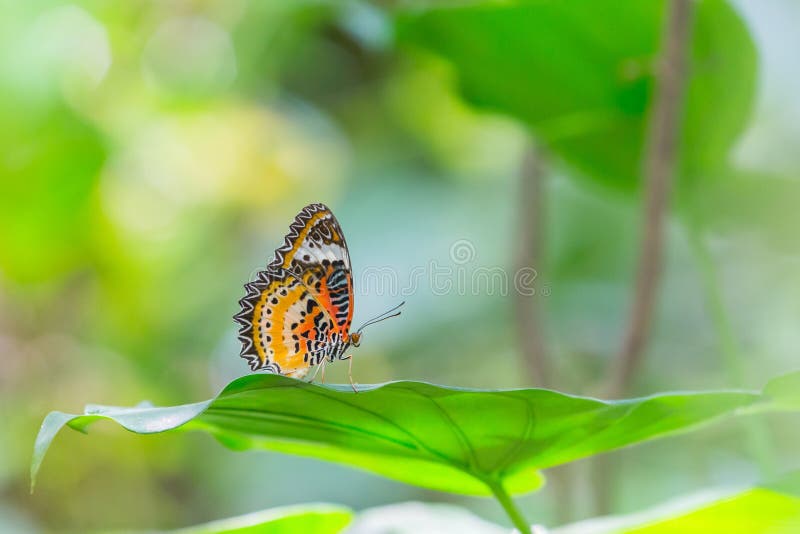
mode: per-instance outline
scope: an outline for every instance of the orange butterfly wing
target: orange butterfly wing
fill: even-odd
[[[323,204],[310,204],[300,212],[291,226],[283,246],[276,250],[276,256],[269,267],[279,267],[288,271],[305,283],[314,298],[323,306],[335,323],[336,331],[346,338],[349,333],[353,312],[353,287],[349,252],[341,227],[332,212]]]
[[[240,323],[239,338],[242,343],[241,356],[248,360],[252,370],[261,369],[299,377],[305,374],[310,366],[315,365],[324,359],[338,357],[348,342],[353,310],[353,295],[349,253],[339,224],[329,209],[321,204],[311,204],[302,210],[291,225],[283,246],[276,250],[275,259],[258,276],[256,281],[246,284],[247,294],[240,302],[242,309],[234,318]]]

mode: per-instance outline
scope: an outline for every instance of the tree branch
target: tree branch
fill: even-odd
[[[687,76],[687,59],[690,41],[693,0],[668,0],[665,21],[662,31],[661,45],[653,107],[648,127],[643,170],[645,181],[645,198],[638,271],[630,314],[621,349],[611,371],[608,395],[611,399],[625,396],[632,380],[641,363],[650,329],[660,280],[663,257],[664,225],[675,168],[684,90]],[[596,512],[607,515],[612,509],[615,463],[613,456],[601,456],[591,463]]]
[[[660,280],[663,254],[664,224],[671,188],[672,177],[675,171],[680,122],[683,105],[683,94],[687,76],[687,61],[690,39],[693,0],[670,0],[662,36],[662,50],[658,68],[654,105],[648,128],[644,164],[645,187],[644,224],[635,289],[630,315],[621,350],[612,371],[609,393],[610,397],[620,397],[627,393],[631,381],[643,358],[643,352],[649,333]]]
[[[532,267],[537,270],[537,274],[541,276],[544,263],[547,203],[545,198],[547,162],[543,150],[532,142],[525,152],[521,166],[518,192],[518,229],[515,258],[515,272]],[[540,295],[525,295],[517,289],[514,294],[515,314],[519,345],[523,362],[529,382],[540,387],[554,387],[554,381],[548,360],[548,354]],[[548,470],[547,474],[556,517],[559,523],[566,523],[572,519],[573,488],[571,466],[565,465]]]
[[[518,212],[518,234],[516,243],[515,272],[532,267],[541,275],[542,255],[544,236],[544,163],[541,151],[532,144],[526,151],[522,164],[518,194],[519,205]],[[537,295],[525,295],[516,288],[514,295],[515,315],[519,344],[529,381],[536,386],[545,387],[550,384],[546,345],[541,324],[541,314]]]

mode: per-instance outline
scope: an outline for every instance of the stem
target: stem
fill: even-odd
[[[741,388],[744,384],[744,373],[741,363],[740,351],[734,335],[733,330],[725,309],[722,292],[719,281],[719,274],[706,242],[693,219],[688,218],[687,222],[689,243],[699,269],[702,287],[704,291],[706,304],[711,321],[719,344],[724,366],[728,375],[728,379],[732,386]]]
[[[547,183],[547,164],[546,151],[531,140],[524,152],[519,175],[516,253],[514,259],[515,274],[531,268],[536,269],[537,281],[542,279],[544,267],[547,209],[546,187]],[[529,383],[538,387],[553,387],[555,380],[549,363],[549,354],[545,332],[543,302],[540,293],[528,296],[517,287],[514,296],[516,330],[523,364]],[[548,485],[552,492],[556,518],[560,524],[567,523],[572,519],[573,500],[571,465],[562,465],[548,471]]]
[[[522,534],[531,534],[530,524],[524,517],[511,498],[504,489],[501,482],[493,480],[483,480],[492,492],[501,505],[514,526]]]
[[[745,371],[742,364],[741,351],[725,306],[719,273],[715,262],[697,222],[691,217],[687,217],[688,236],[691,249],[699,268],[707,308],[719,345],[724,367],[728,376],[728,382],[735,387],[745,387]],[[777,471],[772,444],[769,437],[769,429],[762,418],[747,418],[743,423],[748,447],[758,463],[763,479],[773,478]]]
[[[646,199],[644,207],[644,230],[641,239],[639,264],[633,300],[622,347],[612,372],[609,396],[620,397],[625,394],[635,373],[640,366],[652,319],[661,274],[664,234],[664,224],[671,188],[672,176],[676,165],[680,118],[682,114],[683,93],[687,75],[687,59],[690,37],[692,12],[694,0],[672,0],[668,2],[661,43],[661,47],[652,114],[648,126],[644,164],[645,191]]]
[[[541,150],[531,143],[530,148],[526,149],[520,174],[517,242],[515,262],[515,273],[532,267],[538,270],[537,274],[541,276],[544,229],[544,163]],[[538,295],[525,295],[518,287],[514,294],[518,338],[523,359],[530,383],[540,387],[548,387],[551,381],[547,361],[547,352],[541,322],[541,313]]]
[[[645,195],[643,218],[643,232],[641,237],[638,269],[632,304],[621,349],[611,371],[608,397],[622,398],[628,391],[631,382],[641,364],[653,316],[661,274],[663,255],[664,225],[676,162],[679,139],[679,127],[687,75],[687,59],[691,35],[691,24],[694,0],[668,0],[666,7],[652,112],[649,120],[645,143],[644,169]],[[601,515],[609,513],[613,496],[614,460],[612,456],[599,456],[593,466],[593,486],[597,512]]]

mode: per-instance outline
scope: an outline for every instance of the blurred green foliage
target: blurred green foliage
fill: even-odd
[[[724,531],[733,534],[746,534],[754,532],[793,533],[800,527],[800,497],[798,493],[798,473],[794,472],[775,482],[742,490],[699,494],[628,516],[607,517],[570,524],[552,530],[553,534],[648,534],[682,532],[688,534]],[[361,512],[347,532],[362,533],[390,531],[397,534],[412,534],[420,528],[438,527],[475,534],[499,534],[505,531],[501,527],[485,522],[463,510],[443,505],[424,505],[420,503],[379,507]],[[182,533],[242,533],[261,528],[258,532],[283,532],[280,528],[284,526],[308,529],[306,521],[314,521],[315,532],[339,532],[348,512],[319,504],[264,511],[176,531]]]
[[[329,505],[312,505],[289,506],[211,522],[190,527],[169,531],[173,534],[289,534],[299,532],[312,532],[322,534],[335,534],[341,532],[352,519],[353,513],[346,508]]]
[[[727,492],[720,495],[697,495],[681,502],[673,502],[643,513],[629,516],[616,517],[586,521],[556,529],[553,534],[578,534],[590,532],[594,534],[627,533],[632,534],[654,534],[678,532],[689,534],[700,534],[708,532],[728,532],[733,533],[766,532],[778,534],[788,534],[800,528],[800,474],[793,472],[774,482],[734,492]]]
[[[653,84],[660,33],[666,1],[630,2],[626,0],[574,1],[561,2],[535,2],[515,4],[469,3],[457,9],[447,5],[402,19],[401,36],[410,43],[419,44],[444,55],[453,63],[463,91],[471,102],[509,114],[527,124],[545,145],[586,176],[603,184],[629,191],[636,189],[641,180],[641,163],[648,112],[653,96]],[[753,43],[741,19],[724,0],[705,0],[697,3],[681,144],[680,182],[687,189],[697,180],[706,178],[726,163],[731,148],[750,115],[755,90],[756,56]]]
[[[466,267],[508,267],[516,249],[519,166],[530,132],[554,153],[547,179],[546,255],[537,284],[544,292],[545,326],[560,390],[594,394],[619,341],[634,265],[639,209],[635,188],[662,2],[460,3],[448,10],[422,3],[193,1],[147,2],[0,1],[0,366],[0,532],[176,527],[285,504],[322,500],[360,508],[409,499],[441,500],[445,497],[319,462],[260,453],[231,454],[199,434],[138,441],[106,425],[101,440],[66,434],[48,458],[50,475],[29,498],[26,471],[40,418],[55,406],[77,412],[88,399],[129,406],[145,397],[158,404],[179,404],[209,397],[247,368],[239,358],[232,317],[248,276],[267,261],[296,211],[311,200],[331,204],[347,234],[358,282],[365,269],[392,267],[405,284],[416,266],[454,265],[448,253],[455,240],[469,239],[477,255]],[[702,235],[741,354],[742,387],[755,387],[797,365],[800,281],[797,266],[799,77],[794,63],[800,12],[791,0],[760,3],[703,0],[698,6],[679,194],[668,242],[666,276],[646,365],[636,380],[637,393],[732,386],[705,303],[706,289],[685,231],[690,226]],[[485,388],[528,385],[521,372],[511,295],[436,293],[426,281],[408,296],[408,314],[367,337],[353,368],[360,383],[403,378]],[[722,425],[718,429],[630,451],[615,503],[616,511],[631,512],[702,486],[756,482],[760,475],[738,427]],[[780,420],[770,425],[772,453],[781,469],[796,467],[797,426]],[[401,299],[363,283],[357,289],[357,320]],[[522,500],[530,516],[553,525],[556,497],[548,487],[535,499]],[[491,501],[457,500],[488,519],[503,520]],[[581,475],[572,512],[576,519],[591,513]],[[344,380],[346,371],[331,368],[332,379]]]

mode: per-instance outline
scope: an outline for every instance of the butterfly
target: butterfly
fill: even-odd
[[[257,273],[256,280],[245,284],[246,294],[239,302],[241,309],[233,318],[240,326],[241,356],[246,359],[252,371],[261,370],[302,379],[312,366],[322,364],[323,376],[325,363],[350,359],[349,377],[353,390],[357,391],[352,378],[352,355],[344,355],[350,346],[359,347],[364,327],[400,314],[398,310],[403,303],[370,320],[355,331],[351,331],[354,304],[351,265],[348,248],[339,223],[329,208],[320,202],[302,208],[291,224],[283,245],[276,250],[274,258],[263,271]]]

